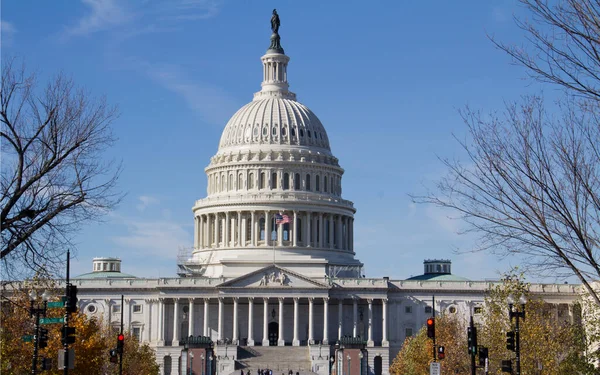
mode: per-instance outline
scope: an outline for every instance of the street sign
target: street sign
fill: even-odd
[[[35,336],[32,335],[23,335],[22,337],[22,341],[25,342],[31,342],[33,341],[33,337]]]
[[[64,317],[58,317],[54,318],[41,318],[40,320],[40,324],[51,324],[60,323],[64,323]]]
[[[60,308],[64,307],[64,302],[62,301],[57,301],[53,302],[48,302],[47,305],[48,308]]]
[[[441,364],[438,362],[432,362],[430,365],[430,375],[440,375],[441,373]]]

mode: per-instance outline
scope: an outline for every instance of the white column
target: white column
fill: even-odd
[[[159,301],[158,312],[158,345],[160,346],[164,346],[164,320],[165,316],[164,311],[164,299],[160,297]]]
[[[295,247],[297,246],[297,232],[296,234],[297,228],[297,213],[295,210],[293,213],[293,227],[291,232],[293,237],[292,238],[292,246]]]
[[[208,326],[209,320],[209,298],[204,298],[204,312],[203,331],[203,335],[209,337],[210,335]]]
[[[317,213],[312,218],[311,223],[311,243],[312,243],[314,247],[318,248],[319,244],[317,240],[318,217]]]
[[[231,231],[230,227],[231,221],[229,212],[225,212],[225,226],[223,242],[223,246],[225,247],[229,247],[231,246],[230,241],[230,237]]]
[[[358,302],[357,298],[353,298],[353,337],[357,337],[357,331],[358,309],[358,305],[357,307]]]
[[[308,325],[309,323],[308,330],[308,341],[309,345],[314,343],[313,324],[314,317],[313,313],[314,305],[314,298],[310,297],[308,298],[309,306],[309,320]]]
[[[179,316],[179,306],[178,302],[179,300],[178,298],[174,298],[174,308],[173,329],[173,333],[172,346],[178,346],[179,344],[179,320],[178,322]]]
[[[188,330],[188,336],[193,336],[194,334],[194,298],[189,298],[189,305],[188,307],[189,311]]]
[[[268,298],[263,298],[263,330],[262,345],[265,346],[269,346],[268,329]]]
[[[232,340],[233,338],[233,343],[237,345],[238,343],[238,297],[233,297],[233,335]]]
[[[256,228],[255,213],[253,210],[251,213],[251,233],[250,242],[251,246],[256,246]]]
[[[311,213],[306,211],[305,215],[304,226],[304,246],[309,247],[311,247],[311,237],[310,233],[311,229],[310,223],[311,217]]]
[[[124,329],[127,330],[131,330],[130,324],[131,322],[131,299],[127,298],[124,301],[125,306],[121,306],[124,310]]]
[[[253,333],[253,297],[249,297],[248,300],[249,307],[248,312],[248,341],[247,345],[250,346],[254,346]]]
[[[348,247],[350,251],[353,251],[353,227],[354,219],[352,218],[350,219],[349,230],[350,236],[349,247]]]
[[[271,222],[270,218],[269,211],[265,211],[265,246],[270,246],[271,226]]]
[[[298,321],[299,315],[298,317],[299,309],[299,300],[298,296],[293,298],[294,306],[294,310],[293,331],[293,340],[292,345],[295,346],[299,346],[300,343],[298,337]]]
[[[323,341],[322,339],[323,344],[327,345],[328,343],[328,305],[329,299],[330,298],[326,297],[322,299],[324,304],[323,313],[323,323],[324,321],[323,330]]]
[[[343,332],[343,301],[341,298],[338,303],[338,340],[341,340]]]
[[[215,241],[215,247],[220,247],[220,243],[219,239],[220,235],[220,219],[218,214],[215,214],[215,220],[214,224],[215,228],[215,238],[214,243]]]
[[[337,245],[337,249],[341,249],[343,248],[342,244],[343,232],[342,220],[341,215],[338,215],[337,218],[336,222],[337,226],[336,233],[336,237],[335,241]]]
[[[334,222],[333,215],[331,214],[328,215],[329,231],[329,248],[332,249],[334,248]]]
[[[373,300],[372,299],[368,299],[368,337],[367,346],[372,347],[374,346],[373,336],[372,334],[373,314],[373,303],[372,305]]]
[[[237,246],[239,247],[243,246],[243,242],[245,242],[242,237],[242,227],[243,229],[242,222],[242,218],[241,211],[238,211],[237,214]]]
[[[317,247],[322,248],[324,247],[324,234],[325,236],[324,229],[324,215],[321,213],[320,212],[318,216],[319,218],[319,243]]]
[[[284,302],[284,298],[279,298],[279,324],[278,326],[279,330],[278,334],[279,332],[278,346],[283,346],[285,345],[284,334],[284,317],[283,312]]]
[[[276,224],[277,228],[277,242],[278,246],[283,246],[283,224],[279,223],[281,224]]]
[[[152,313],[151,313],[154,300],[150,299],[145,299],[146,305],[146,311],[145,316],[146,314],[144,336],[145,337],[144,341],[148,342],[148,343],[152,341],[151,337],[152,317]]]
[[[390,345],[389,344],[387,336],[387,302],[388,302],[386,298],[385,298],[381,300],[383,305],[382,308],[382,346],[386,347]]]
[[[218,330],[217,339],[222,341],[223,337],[223,298],[220,297],[218,300]]]
[[[200,236],[199,231],[199,218],[200,217],[196,216],[194,218],[194,247],[197,248],[199,247],[199,240]]]
[[[246,247],[246,239],[250,238],[249,237],[249,234],[247,230],[248,225],[247,224],[248,219],[247,214],[246,214],[242,216],[241,223],[241,234],[240,243],[241,247]]]

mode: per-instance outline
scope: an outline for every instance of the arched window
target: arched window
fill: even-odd
[[[266,219],[262,218],[259,220],[259,224],[260,240],[265,240],[265,220]]]
[[[306,191],[310,191],[311,189],[311,178],[310,174],[306,174]]]
[[[334,184],[334,179],[332,175],[330,178],[330,191],[331,193],[335,193]]]
[[[283,186],[283,190],[289,190],[289,175],[288,173],[284,173],[282,184]]]
[[[254,187],[254,175],[253,173],[249,173],[248,185],[248,189],[253,189]]]
[[[263,172],[261,172],[260,175],[259,184],[258,188],[260,189],[264,189],[266,185],[266,174]]]
[[[238,179],[237,190],[239,190],[243,189],[243,175],[241,174],[239,174]]]
[[[271,185],[271,189],[276,189],[277,187],[277,173],[272,173]]]
[[[329,244],[330,232],[330,222],[329,220],[325,220],[324,224],[325,224],[324,236],[324,241],[322,242]]]
[[[283,231],[283,240],[285,241],[289,241],[290,239],[289,233],[290,225],[289,223],[284,223],[282,227]]]
[[[270,219],[271,221],[271,235],[270,240],[272,241],[276,241],[278,238],[278,225],[276,224],[276,220],[274,216]]]
[[[315,186],[315,191],[320,191],[320,176],[318,175],[316,175]]]
[[[294,189],[296,190],[300,190],[300,177],[299,173],[296,173],[294,176]]]
[[[328,191],[328,180],[327,176],[324,176],[323,183],[323,191],[326,192]]]
[[[225,176],[223,173],[221,176],[221,192],[225,191],[226,189],[226,184],[225,186],[226,181]]]
[[[296,133],[294,128],[291,128],[291,136],[294,137],[296,136]]]
[[[231,191],[233,190],[233,184],[234,178],[233,174],[230,174],[228,180],[228,190]]]

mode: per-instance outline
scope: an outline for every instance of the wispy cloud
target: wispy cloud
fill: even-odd
[[[5,47],[10,45],[12,43],[13,37],[17,30],[13,24],[4,20],[0,20],[0,36],[1,42],[0,44]]]
[[[138,218],[123,218],[123,223],[127,229],[127,234],[112,237],[112,241],[116,244],[136,253],[142,253],[148,256],[155,256],[163,258],[172,258],[180,248],[189,248],[192,244],[192,239],[190,234],[185,228],[185,226],[176,222],[162,219],[154,220],[142,220]]]
[[[145,211],[146,208],[152,205],[161,203],[160,202],[160,200],[154,197],[150,196],[144,196],[139,196],[138,198],[139,202],[136,208],[141,212]]]
[[[63,34],[63,39],[67,39],[74,36],[84,36],[99,31],[105,30],[123,24],[132,19],[128,11],[122,7],[120,3],[115,0],[82,0],[83,4],[89,8],[85,15],[74,25],[66,28]]]

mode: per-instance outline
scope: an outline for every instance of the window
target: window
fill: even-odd
[[[283,230],[283,239],[284,241],[288,241],[290,239],[289,236],[289,231],[290,225],[289,223],[285,223],[282,228]]]
[[[231,174],[229,175],[228,184],[228,189],[229,191],[233,190],[233,182],[234,178],[233,174]]]
[[[134,305],[133,306],[133,312],[136,313],[141,313],[142,311],[142,305],[136,305],[138,304]]]
[[[238,177],[238,181],[237,188],[238,190],[243,189],[243,175],[241,174],[240,173]]]
[[[412,306],[405,306],[405,313],[407,314],[411,314],[412,312]]]
[[[266,136],[268,131],[266,127],[264,127],[262,132],[263,136]]]
[[[482,314],[483,312],[483,308],[481,306],[477,306],[475,307],[474,308],[474,314]]]
[[[307,130],[307,134],[310,139],[311,137],[311,131],[309,130]]]
[[[455,306],[450,306],[448,310],[450,312],[448,313],[454,314],[458,311],[457,310]]]
[[[272,135],[275,136],[277,135],[277,128],[273,127],[272,130]]]
[[[300,129],[300,136],[303,137],[304,137],[304,133],[303,129]]]
[[[425,313],[427,314],[431,314],[432,312],[432,307],[430,306],[426,306],[425,309]]]
[[[310,191],[311,189],[311,178],[310,174],[307,174],[306,177],[306,191]]]
[[[249,175],[248,185],[248,189],[253,189],[254,187],[254,175],[255,174],[251,173]]]
[[[277,187],[277,173],[272,173],[271,188],[272,189],[276,189]]]
[[[283,127],[281,131],[282,136],[285,137],[287,136],[287,131],[285,127]]]
[[[283,190],[289,190],[289,175],[288,173],[284,173],[283,179],[282,184],[283,182]]]
[[[291,128],[291,136],[294,137],[296,136],[295,128]]]
[[[405,337],[411,337],[413,334],[413,329],[411,328],[405,328]]]
[[[320,176],[318,175],[316,176],[315,187],[315,191],[320,191]]]
[[[133,327],[132,332],[133,335],[135,339],[139,341],[140,340],[141,332],[141,327]]]
[[[96,306],[94,305],[88,305],[87,307],[87,311],[90,313],[95,313],[96,311]]]
[[[294,176],[294,189],[296,190],[300,190],[300,176],[297,172]]]
[[[266,176],[264,172],[263,171],[260,175],[259,184],[259,189],[264,189],[266,185]]]
[[[323,183],[323,191],[326,192],[327,192],[328,188],[328,180],[326,176],[324,176]]]
[[[120,313],[121,311],[121,306],[119,305],[113,305],[112,308],[112,312],[115,313]]]
[[[262,217],[259,221],[260,241],[261,240],[265,240],[265,219],[263,218]]]
[[[296,229],[295,227],[296,240],[298,241],[302,241],[302,220],[301,218],[297,218]]]

